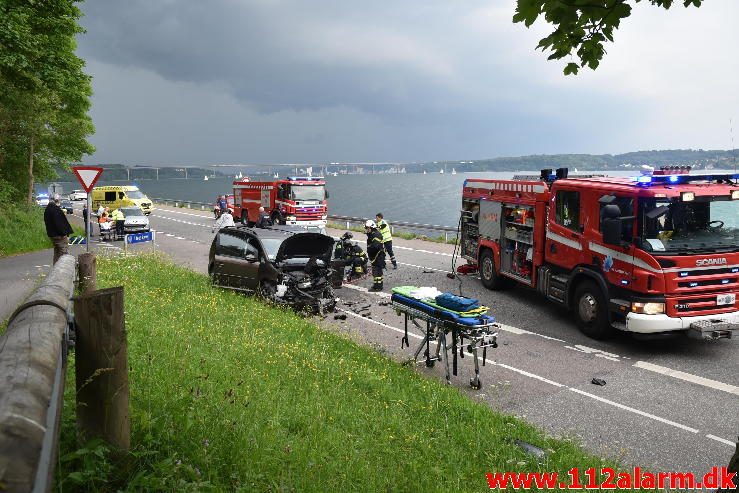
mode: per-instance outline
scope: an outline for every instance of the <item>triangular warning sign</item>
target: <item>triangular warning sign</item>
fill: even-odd
[[[83,188],[89,194],[103,171],[103,168],[99,167],[85,167],[79,166],[77,167],[72,167],[72,170],[77,177]]]

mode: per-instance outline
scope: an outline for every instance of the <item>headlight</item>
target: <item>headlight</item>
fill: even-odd
[[[287,216],[286,219],[288,221],[294,221],[296,220],[296,216]]]
[[[643,314],[651,315],[662,314],[665,312],[665,303],[647,302],[632,302],[631,308],[632,312]]]
[[[322,215],[321,218],[322,220],[326,220],[327,219],[327,215]]]

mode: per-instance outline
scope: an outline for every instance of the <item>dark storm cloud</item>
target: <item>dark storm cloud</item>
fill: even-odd
[[[163,2],[95,0],[85,4],[87,39],[95,41],[81,43],[82,55],[112,64],[149,69],[169,80],[202,83],[219,83],[243,102],[261,111],[316,109],[344,105],[379,114],[413,112],[445,106],[437,96],[447,90],[453,77],[443,59],[410,35],[416,28],[393,29],[393,24],[410,22],[414,10],[387,6],[353,4],[350,10],[344,2],[294,2],[221,0],[208,2],[176,1]],[[437,28],[426,24],[422,30]],[[417,104],[422,97],[427,104]]]

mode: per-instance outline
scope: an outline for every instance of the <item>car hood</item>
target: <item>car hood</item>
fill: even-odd
[[[278,263],[290,258],[302,257],[308,259],[314,255],[328,263],[333,253],[334,241],[332,237],[319,233],[298,233],[289,237],[283,241],[276,255],[275,260]]]

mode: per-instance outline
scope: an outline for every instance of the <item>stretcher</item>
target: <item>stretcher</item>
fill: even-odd
[[[469,380],[471,387],[477,389],[482,388],[477,351],[482,348],[483,367],[485,364],[487,348],[497,348],[498,327],[491,315],[466,316],[420,300],[394,292],[391,298],[391,303],[397,314],[404,316],[405,335],[401,340],[401,347],[410,347],[408,339],[408,329],[409,321],[422,331],[424,337],[414,352],[413,361],[417,362],[419,355],[424,349],[425,365],[432,368],[437,360],[445,365],[445,375],[447,383],[451,383],[450,376],[447,335],[451,335],[452,364],[452,374],[457,376],[457,356],[464,358],[464,349],[473,356],[475,376]],[[431,341],[436,341],[435,355],[431,353]],[[418,322],[425,321],[425,327]]]

